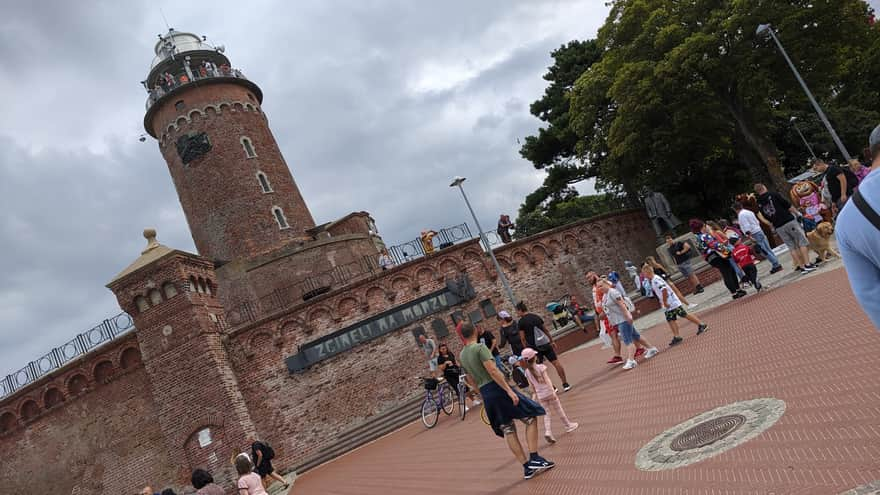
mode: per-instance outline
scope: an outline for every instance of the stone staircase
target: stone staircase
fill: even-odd
[[[340,433],[334,443],[316,453],[295,466],[292,471],[300,474],[345,454],[369,442],[379,438],[404,426],[420,418],[419,407],[425,395],[419,393],[386,412],[376,416],[350,429]]]

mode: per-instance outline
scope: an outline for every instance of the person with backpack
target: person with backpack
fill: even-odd
[[[538,353],[538,362],[543,363],[544,359],[548,360],[554,367],[563,383],[562,384],[563,391],[569,391],[571,386],[567,381],[564,368],[558,358],[556,352],[556,345],[550,333],[545,327],[542,319],[538,316],[529,312],[524,302],[520,301],[515,305],[519,316],[518,326],[523,348],[530,348],[535,349]]]
[[[733,268],[728,260],[731,255],[731,250],[727,248],[726,244],[721,243],[714,237],[710,233],[709,226],[699,219],[690,219],[689,224],[692,231],[697,238],[697,245],[706,262],[719,271],[726,287],[734,300],[745,296],[746,292],[741,289],[739,281]]]
[[[268,443],[254,440],[251,446],[251,457],[254,461],[254,470],[260,477],[265,488],[269,486],[267,478],[271,478],[282,483],[286,489],[290,484],[274,470],[271,462],[275,457],[275,451]]]
[[[875,173],[880,167],[880,124],[871,133],[869,139],[869,155],[872,160],[872,170],[855,191],[851,199],[842,209],[837,219],[836,234],[838,245],[853,293],[864,311],[880,331],[880,173]]]
[[[646,360],[657,354],[659,350],[644,339],[634,328],[631,304],[609,280],[601,280],[596,286],[602,298],[602,307],[609,320],[610,324],[616,326],[621,340],[627,351],[627,359],[623,366],[623,370],[630,370],[636,367],[635,355],[637,343],[647,349],[644,354]]]

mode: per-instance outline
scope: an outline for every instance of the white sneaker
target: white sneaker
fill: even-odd
[[[577,423],[573,423],[566,427],[565,430],[568,434],[569,433],[575,430],[579,427],[579,424]]]
[[[688,309],[692,309],[696,308],[698,304],[696,303],[689,303],[688,305]]]
[[[656,347],[652,347],[646,351],[644,356],[646,360],[656,355],[659,351]]]
[[[624,364],[623,369],[625,370],[629,370],[634,368],[637,366],[637,362],[634,360],[630,359]]]
[[[556,440],[551,433],[546,433],[545,436],[545,440],[549,443],[556,443]]]

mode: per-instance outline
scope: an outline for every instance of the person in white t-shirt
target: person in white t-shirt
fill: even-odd
[[[678,317],[682,317],[698,325],[697,334],[701,334],[708,329],[708,325],[704,324],[701,320],[694,315],[688,313],[680,300],[666,282],[660,276],[656,275],[652,266],[646,263],[642,268],[642,272],[651,282],[652,290],[660,302],[661,306],[664,310],[666,320],[674,337],[669,345],[672,346],[679,344],[683,339],[680,335],[677,321]]]
[[[733,208],[737,214],[739,224],[743,234],[754,240],[772,266],[770,273],[773,274],[783,269],[778,259],[771,248],[768,240],[761,228],[760,223],[756,215],[751,211],[745,208],[741,202],[735,202]]]

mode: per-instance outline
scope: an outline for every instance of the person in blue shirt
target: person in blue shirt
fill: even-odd
[[[836,234],[838,244],[853,292],[865,312],[876,326],[880,330],[880,172],[876,171],[880,168],[880,124],[870,134],[869,141],[870,155],[872,159],[871,171],[859,185],[857,190],[860,197],[854,196],[842,209],[837,219]]]

